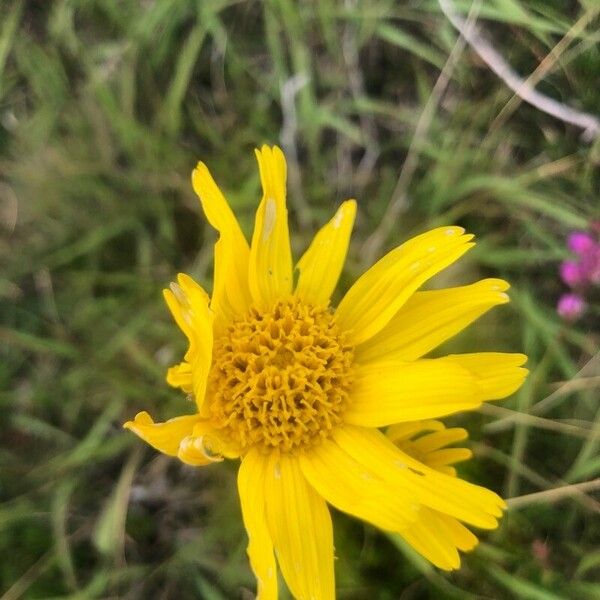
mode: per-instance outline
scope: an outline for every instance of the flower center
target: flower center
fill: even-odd
[[[292,299],[287,301],[279,301],[270,311],[260,311],[252,307],[245,317],[230,324],[222,336],[215,340],[213,350],[213,364],[208,378],[207,405],[210,420],[224,440],[242,453],[256,444],[267,450],[278,449],[285,452],[309,446],[328,436],[336,425],[340,424],[346,406],[351,380],[353,349],[339,329],[330,311],[324,308],[317,308]]]

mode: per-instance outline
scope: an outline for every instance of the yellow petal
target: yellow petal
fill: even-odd
[[[298,262],[297,267],[300,273],[295,293],[300,299],[316,306],[326,306],[336,286],[345,261],[350,237],[356,213],[356,200],[348,200],[342,204],[332,219],[318,232],[307,250]]]
[[[469,436],[464,428],[447,428],[439,421],[431,420],[429,421],[419,421],[393,425],[387,429],[386,436],[391,441],[401,450],[430,467],[455,477],[456,473],[450,465],[469,459],[473,454],[468,448],[446,448],[451,444],[464,440]]]
[[[163,290],[163,296],[177,324],[188,338],[193,353],[196,349],[197,340],[203,337],[208,330],[212,331],[212,316],[208,307],[209,297],[200,285],[187,275],[179,273],[177,283],[171,283],[170,288]]]
[[[200,161],[192,174],[192,182],[194,190],[199,197],[207,220],[219,233],[219,239],[215,245],[215,266],[213,295],[211,306],[220,322],[227,322],[236,315],[243,315],[251,304],[248,281],[249,247],[236,218],[205,164]]]
[[[209,423],[204,420],[200,420],[194,426],[192,434],[182,439],[178,451],[178,458],[183,462],[192,466],[204,466],[215,462],[219,462],[223,460],[223,454],[220,450],[217,439]]]
[[[355,378],[347,410],[344,416],[345,421],[353,424],[374,427],[380,427],[404,421],[412,421],[437,417],[461,411],[475,409],[482,403],[475,378],[469,371],[457,364],[446,362],[442,359],[424,359],[411,363],[399,363],[391,362],[373,363],[366,366],[356,365],[354,371]]]
[[[163,295],[164,299],[176,323],[188,339],[191,347],[193,347],[195,343],[195,336],[192,325],[187,315],[175,294],[173,289],[163,289]],[[180,292],[175,288],[178,294]]]
[[[479,353],[447,355],[443,360],[449,363],[453,363],[471,372],[476,379],[479,392],[479,397],[482,401],[502,399],[510,395],[520,388],[528,373],[526,368],[520,367],[528,360],[525,354],[513,353],[484,352]]]
[[[297,459],[288,455],[271,455],[266,474],[267,522],[274,545],[279,565],[287,584],[295,598],[299,600],[331,600],[335,598],[333,561],[334,557],[331,519],[325,502],[308,483],[302,473]]]
[[[390,531],[402,531],[417,519],[418,506],[415,506],[413,499],[404,495],[398,495],[392,487],[378,477],[366,466],[357,462],[343,450],[333,440],[325,440],[309,452],[299,457],[302,472],[315,490],[337,509],[362,519],[382,529]]]
[[[286,162],[283,154],[277,146],[271,148],[264,145],[260,151],[256,151],[263,191],[263,197],[257,211],[250,253],[249,274],[249,286],[253,300],[260,308],[267,309],[277,300],[286,298],[292,293],[292,262],[288,226],[286,202]]]
[[[238,487],[244,524],[248,534],[249,542],[247,550],[251,566],[257,580],[257,600],[277,600],[278,594],[278,588],[276,566],[272,540],[268,529],[265,514],[266,503],[265,492],[265,476],[269,458],[255,449],[251,449],[243,458],[238,474]]]
[[[380,427],[399,422],[433,418],[478,408],[482,402],[504,398],[514,392],[523,382],[528,370],[520,367],[528,358],[521,354],[489,353],[453,355],[437,359],[421,359],[413,362],[403,363],[387,360],[354,366],[355,381],[351,394],[349,407],[344,417],[348,423],[373,427]]]
[[[394,424],[387,428],[386,435],[391,441],[397,444],[409,439],[415,434],[428,431],[436,431],[443,430],[445,427],[441,421],[435,420],[420,420],[418,421],[411,421]]]
[[[408,361],[415,360],[426,354],[461,331],[479,317],[496,305],[507,303],[509,299],[505,292],[509,286],[505,281],[497,279],[486,279],[471,285],[439,290],[416,292],[400,309],[380,332],[356,348],[355,354],[357,362],[365,362],[391,356],[399,360]]]
[[[437,513],[440,524],[440,529],[446,534],[448,539],[460,550],[464,552],[468,552],[474,549],[479,542],[478,538],[468,529],[457,520],[441,513]]]
[[[436,471],[437,470],[442,473],[449,476],[455,477],[457,476],[457,472],[455,468],[451,466],[444,465],[440,465],[436,467]]]
[[[133,421],[126,422],[123,427],[132,431],[150,445],[161,452],[171,456],[177,456],[181,441],[186,437],[192,434],[194,427],[200,419],[199,415],[188,415],[177,417],[161,423],[155,423],[149,414],[145,411],[137,414]]]
[[[418,552],[437,567],[444,570],[449,571],[459,568],[460,564],[460,557],[456,548],[439,529],[434,529],[434,525],[439,525],[435,517],[440,514],[425,507],[422,508],[422,517],[412,527],[401,533],[401,536]]]
[[[415,503],[420,504],[475,526],[488,529],[497,528],[497,518],[501,516],[505,503],[491,491],[437,471],[418,461],[396,447],[379,430],[346,425],[337,429],[334,433],[334,440],[359,463],[365,465],[380,478],[390,484],[397,495],[407,495],[413,498]]]
[[[189,350],[186,356],[186,362],[190,364],[191,387],[197,406],[201,407],[204,400],[208,373],[210,369],[212,358],[213,330],[213,314],[209,307],[209,298],[205,291],[190,277],[184,274],[178,274],[178,283],[172,283],[170,289],[164,291],[164,297],[177,323],[187,336],[190,344]],[[169,370],[167,377],[168,381],[181,374],[181,369],[176,373]]]
[[[192,374],[191,365],[186,361],[184,361],[168,369],[166,379],[167,383],[173,387],[181,389],[188,394],[193,392]]]
[[[302,471],[312,486],[331,504],[343,511],[369,522],[382,529],[398,533],[419,552],[437,566],[443,569],[450,570],[458,568],[460,560],[457,550],[470,551],[477,543],[477,538],[454,518],[419,504],[412,494],[381,479],[368,464],[358,462],[333,441],[327,440],[299,458]]]
[[[413,293],[427,280],[454,262],[475,244],[469,243],[473,236],[464,234],[464,230],[459,227],[442,227],[415,237],[389,253],[381,259],[357,280],[344,297],[335,313],[341,327],[351,332],[351,339],[354,344],[360,344],[381,331]]]
[[[424,462],[431,467],[439,470],[440,467],[444,467],[468,460],[472,457],[472,451],[467,448],[445,448],[428,453]]]
[[[468,551],[472,550],[478,543],[477,537],[455,519],[433,510],[423,507],[419,519],[405,531],[401,533],[402,537],[416,550],[435,565],[444,570],[453,570],[460,567],[460,557],[457,550]]]
[[[453,443],[467,439],[468,435],[467,431],[463,428],[449,428],[429,433],[411,441],[410,446],[420,453],[429,453],[440,449]]]

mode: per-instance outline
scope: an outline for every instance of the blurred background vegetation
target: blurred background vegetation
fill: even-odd
[[[576,128],[521,102],[461,39],[435,1],[357,0],[28,0],[0,0],[0,598],[200,598],[215,600],[253,597],[254,582],[247,563],[233,464],[195,470],[157,454],[120,426],[141,409],[163,420],[188,410],[185,398],[164,383],[165,368],[178,358],[185,344],[162,303],[161,290],[181,270],[210,288],[214,232],[207,226],[190,186],[190,172],[198,158],[207,162],[249,234],[260,188],[252,149],[264,142],[282,144],[290,162],[289,191],[295,257],[345,197],[358,198],[359,215],[341,290],[373,259],[415,233],[440,224],[460,223],[478,236],[480,244],[457,268],[437,279],[437,285],[472,281],[483,276],[501,276],[513,283],[511,306],[499,308],[450,344],[453,350],[496,349],[527,352],[532,373],[522,391],[497,407],[451,420],[469,427],[476,458],[462,468],[464,476],[514,499],[499,531],[488,533],[460,571],[449,575],[433,569],[392,538],[345,516],[334,514],[339,599],[526,598],[545,600],[600,598],[600,456],[598,304],[576,324],[561,323],[554,308],[563,287],[556,273],[568,233],[599,217],[600,144]],[[596,0],[489,0],[472,7],[469,1],[455,2],[457,11],[471,18],[509,64],[526,78],[543,62],[536,89],[567,106],[593,114],[600,108],[600,6]]]

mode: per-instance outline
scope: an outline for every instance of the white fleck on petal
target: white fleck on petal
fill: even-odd
[[[274,198],[268,198],[266,202],[265,208],[265,212],[263,228],[263,236],[262,234],[263,241],[266,241],[270,236],[272,232],[275,225],[276,213],[276,204]]]
[[[332,228],[337,229],[341,226],[344,214],[344,210],[343,209],[339,209],[335,215],[332,221]]]
[[[170,284],[170,288],[179,303],[183,306],[187,306],[188,304],[187,299],[182,289],[178,283],[172,282]]]
[[[174,282],[170,282],[170,288],[174,295],[182,310],[181,313],[184,319],[188,325],[193,326],[193,316],[189,302],[185,294],[180,286]]]

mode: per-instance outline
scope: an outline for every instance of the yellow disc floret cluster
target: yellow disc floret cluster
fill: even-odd
[[[277,449],[284,452],[309,446],[328,436],[335,426],[341,422],[351,384],[351,366],[353,358],[353,349],[337,326],[331,312],[325,308],[317,308],[293,299],[278,302],[268,312],[251,308],[245,318],[232,322],[221,336],[214,340],[213,364],[209,373],[207,395],[207,416],[222,438],[242,453],[254,445],[267,450]]]

